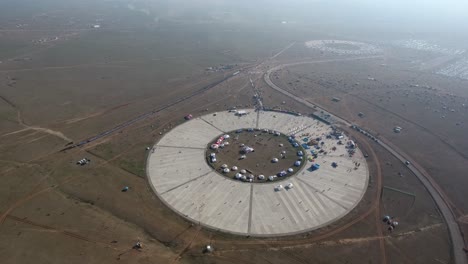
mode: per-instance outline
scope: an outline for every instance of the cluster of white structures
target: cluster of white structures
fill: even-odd
[[[235,173],[234,178],[235,179],[246,182],[252,182],[257,179],[257,180],[262,181],[266,180],[269,181],[273,181],[280,177],[284,177],[293,174],[295,170],[293,168],[289,168],[281,171],[275,175],[267,176],[261,174],[259,175],[247,174],[247,171],[244,169],[240,169],[235,165],[230,168],[228,164],[222,164],[221,169],[222,173],[227,174],[239,170],[239,172]],[[220,136],[216,141],[216,143],[211,144],[210,149],[215,150],[226,147],[230,143],[224,140],[231,138],[228,134],[223,135],[225,136]],[[241,160],[245,159],[247,154],[254,152],[255,149],[242,143],[240,145],[242,155],[238,158]],[[269,133],[278,136],[282,134],[280,132],[266,129],[256,129],[250,128],[245,130],[248,132],[261,131],[264,133]],[[300,167],[302,164],[304,154],[302,150],[297,152],[298,159],[294,163],[294,167]],[[209,159],[211,163],[216,163],[217,161],[215,152],[209,154]],[[289,137],[289,141],[293,144],[293,146],[297,147],[300,145],[291,138],[293,137]],[[280,152],[280,156],[285,159],[286,151],[284,150]],[[279,159],[275,157],[270,161],[273,163],[278,163]],[[241,133],[244,129],[238,129],[235,133]],[[280,147],[283,147],[283,144],[280,144]]]
[[[86,158],[84,158],[82,159],[77,161],[76,164],[79,165],[83,166],[84,165],[88,164],[91,160]]]
[[[251,182],[255,179],[255,176],[251,174],[249,174],[247,175],[245,170],[241,170],[241,171],[235,174],[235,178],[239,180]],[[258,177],[262,176],[264,180],[264,176],[262,175],[260,175],[256,177]]]
[[[295,134],[301,131],[302,131],[308,127],[306,125],[302,125],[300,126],[294,127],[289,130],[288,133],[289,134]]]
[[[346,146],[337,144],[338,139],[327,137],[333,131],[330,126],[309,117],[262,111],[257,114],[249,114],[240,117],[226,111],[195,118],[176,127],[164,135],[154,147],[156,152],[149,154],[147,168],[150,185],[161,200],[176,212],[187,219],[213,229],[242,235],[263,236],[289,235],[319,228],[329,224],[341,218],[353,209],[362,198],[367,188],[369,174],[366,161],[359,149],[350,158]],[[303,164],[293,177],[287,177],[287,182],[265,182],[260,184],[237,181],[222,176],[206,162],[206,146],[221,133],[232,131],[242,127],[265,128],[285,134],[296,126],[304,129],[295,134],[295,140],[303,144],[304,136],[313,139],[321,137],[320,149],[312,148],[305,150]],[[249,179],[250,173],[227,163],[224,169],[234,170]],[[274,191],[280,185],[285,189],[294,189],[294,191]],[[348,142],[347,136],[343,134],[342,142]],[[259,175],[255,177],[266,179],[270,176]],[[321,165],[319,169],[313,169],[317,164]],[[332,163],[339,165],[333,168]]]
[[[435,72],[439,74],[450,77],[455,77],[468,80],[468,58],[465,58],[458,60],[453,63],[450,64]]]
[[[284,186],[281,184],[275,187],[275,191],[281,191],[285,189],[288,190],[292,189],[295,186],[291,183],[289,183],[285,186]]]
[[[238,170],[240,169],[236,166],[232,166],[230,169],[229,166],[226,164],[222,164],[221,167],[222,172],[226,174],[232,171],[238,171],[235,175],[235,179],[247,182],[251,182],[256,178],[259,180],[264,180],[265,178],[265,176],[264,175],[260,175],[256,176],[252,174],[247,174],[247,170],[243,169]]]
[[[381,53],[382,51],[381,49],[371,44],[359,42],[342,40],[313,40],[305,42],[305,47],[316,49],[324,52],[328,52],[337,54],[342,55],[369,55]],[[348,45],[353,46],[355,49],[349,49],[334,47],[335,44]]]
[[[210,148],[214,150],[218,149],[219,148],[223,148],[228,145],[229,145],[229,142],[224,140],[226,140],[230,138],[231,137],[227,134],[223,135],[225,136],[220,136],[215,143],[212,144]]]
[[[388,229],[389,231],[393,231],[399,224],[393,217],[387,215],[383,217],[383,222],[387,224],[388,225]]]
[[[466,50],[462,49],[451,49],[442,47],[436,44],[430,43],[428,41],[422,40],[410,39],[408,40],[402,40],[394,41],[393,44],[397,46],[421,51],[425,51],[430,52],[439,53],[447,55],[458,55],[462,54],[466,52]]]

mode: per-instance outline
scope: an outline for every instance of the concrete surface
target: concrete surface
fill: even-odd
[[[149,181],[157,196],[168,206],[180,215],[194,222],[212,229],[235,234],[257,236],[277,236],[299,233],[325,226],[339,219],[351,211],[361,200],[367,188],[369,175],[366,162],[360,150],[350,159],[343,144],[337,145],[337,139],[325,139],[325,135],[331,131],[330,126],[311,118],[275,112],[261,112],[257,115],[253,109],[248,109],[249,114],[240,118],[233,113],[220,112],[203,116],[187,122],[168,132],[155,146],[155,150],[148,158],[147,168]],[[323,149],[329,153],[320,156],[314,161],[322,166],[316,171],[308,170],[313,163],[307,161],[306,166],[293,177],[274,183],[247,183],[226,178],[211,169],[204,158],[205,149],[209,142],[224,132],[244,128],[255,127],[258,122],[258,128],[266,128],[276,130],[286,134],[295,134],[298,141],[302,141],[305,137],[312,138],[321,136],[324,140]],[[289,182],[295,186],[289,190],[275,191],[275,187],[281,184],[285,187]],[[332,161],[338,164],[337,169],[331,166]],[[335,145],[336,151],[331,150]]]

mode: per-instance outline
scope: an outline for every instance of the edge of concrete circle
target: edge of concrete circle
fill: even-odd
[[[174,207],[164,199],[156,189],[151,180],[149,174],[149,160],[153,153],[149,151],[146,158],[146,171],[145,173],[147,181],[151,189],[156,196],[165,206],[185,220],[195,224],[197,224],[209,230],[216,232],[221,232],[233,235],[248,237],[267,238],[292,236],[314,231],[324,227],[341,219],[355,209],[357,205],[361,202],[368,189],[370,176],[369,169],[366,161],[366,174],[365,185],[359,198],[350,208],[331,220],[310,228],[292,232],[268,234],[261,234],[245,232],[237,232],[213,226],[202,222],[185,215]],[[157,146],[163,137],[177,127],[176,125],[162,137],[154,143],[153,147]],[[281,112],[275,110],[270,112],[294,115],[294,113]],[[252,188],[259,183],[245,183]],[[295,176],[304,170],[306,166],[304,166],[293,176]],[[261,183],[263,184],[274,185],[276,182]],[[217,173],[210,165],[211,172]],[[187,121],[188,123],[196,119],[194,119]],[[318,120],[310,117],[309,118],[316,120]],[[249,213],[249,218],[252,216]]]

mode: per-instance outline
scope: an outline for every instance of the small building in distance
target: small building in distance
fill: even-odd
[[[242,116],[247,115],[247,111],[243,110],[238,110],[236,113],[237,116]]]

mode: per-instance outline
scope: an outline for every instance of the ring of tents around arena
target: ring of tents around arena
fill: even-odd
[[[206,161],[215,171],[222,175],[231,179],[249,183],[263,183],[284,180],[302,170],[307,161],[307,153],[304,148],[309,149],[312,142],[305,141],[302,145],[296,140],[294,135],[287,136],[277,131],[267,129],[247,128],[242,128],[221,135],[217,137],[208,144],[206,154]],[[309,160],[313,160],[313,156],[309,156]]]

